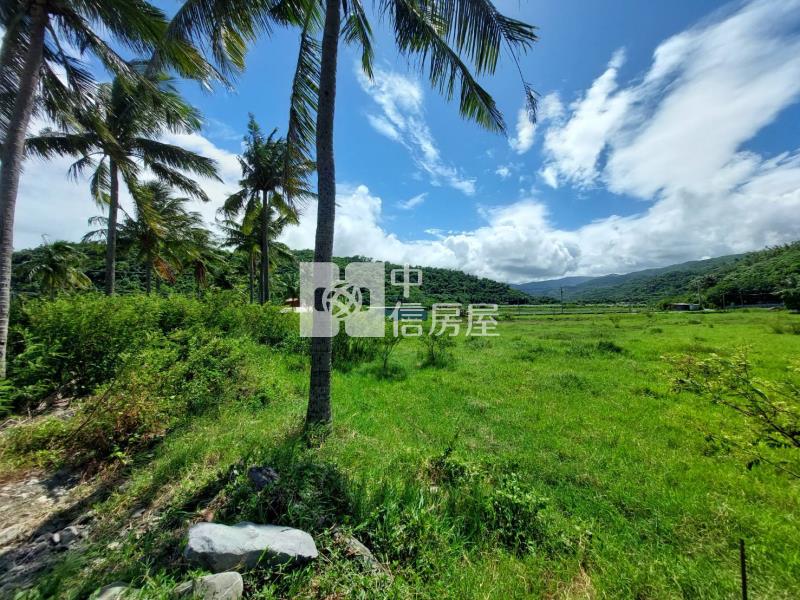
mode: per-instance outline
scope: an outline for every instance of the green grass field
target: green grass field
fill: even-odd
[[[69,598],[116,579],[137,581],[157,597],[182,575],[180,562],[171,562],[186,526],[206,506],[216,507],[218,519],[271,518],[313,530],[323,557],[310,567],[276,578],[254,573],[245,580],[251,597],[598,598],[734,598],[739,592],[738,542],[743,537],[747,545],[751,598],[797,598],[800,590],[800,482],[765,464],[748,471],[740,457],[722,452],[706,440],[706,432],[743,426],[737,416],[694,395],[673,392],[667,354],[727,354],[746,345],[759,377],[781,379],[790,361],[800,356],[800,335],[775,333],[775,324],[798,323],[800,316],[783,313],[741,312],[717,314],[568,315],[501,322],[495,339],[458,338],[448,367],[420,367],[416,340],[405,339],[392,357],[393,377],[381,378],[374,362],[334,373],[334,430],[316,448],[304,449],[297,441],[304,411],[308,366],[302,357],[264,352],[265,373],[287,394],[263,408],[231,407],[171,433],[165,441],[127,467],[133,484],[111,494],[98,509],[109,535],[139,505],[158,512],[160,525],[111,551],[100,541],[82,558],[66,560],[40,588],[45,595],[57,589]],[[241,479],[228,475],[230,464],[276,464],[287,490],[281,507],[261,503],[243,493]],[[394,578],[371,576],[340,556],[327,528],[333,520],[356,533],[392,571]]]

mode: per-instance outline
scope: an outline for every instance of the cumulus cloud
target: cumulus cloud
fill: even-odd
[[[367,114],[367,121],[377,132],[393,141],[400,143],[408,149],[416,166],[428,175],[432,184],[437,185],[447,184],[467,195],[475,195],[475,179],[464,175],[459,169],[445,161],[442,157],[424,115],[423,92],[418,82],[398,73],[375,68],[373,80],[367,79],[359,65],[356,71],[360,86],[377,104],[381,110],[381,114]]]
[[[501,179],[507,179],[511,174],[511,169],[505,165],[501,165],[495,170],[495,174],[501,177]]]

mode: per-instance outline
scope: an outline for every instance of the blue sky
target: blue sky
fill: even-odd
[[[506,13],[539,26],[540,41],[521,62],[526,77],[541,94],[540,122],[534,127],[519,115],[523,100],[518,73],[507,59],[496,75],[482,80],[507,118],[509,137],[493,134],[459,118],[456,105],[439,97],[395,52],[389,31],[376,17],[376,76],[372,83],[359,74],[355,50],[344,47],[340,55],[335,138],[339,203],[335,252],[452,268],[513,282],[570,275],[621,272],[752,249],[800,238],[800,106],[800,2],[792,0],[723,3],[694,0],[666,2],[521,2],[502,0],[497,6]],[[235,92],[206,93],[190,82],[181,87],[207,119],[201,135],[182,137],[180,141],[219,160],[225,184],[208,183],[212,206],[197,207],[211,220],[223,197],[234,188],[238,174],[235,159],[250,111],[264,128],[285,131],[289,85],[297,49],[296,31],[277,31],[251,48],[246,72],[238,79]],[[36,245],[44,232],[52,238],[79,239],[87,218],[95,213],[84,184],[65,182],[61,162],[29,164],[22,187],[16,246]],[[286,232],[284,240],[295,248],[312,246],[315,206],[308,206],[300,226]],[[161,3],[168,13],[176,4]]]

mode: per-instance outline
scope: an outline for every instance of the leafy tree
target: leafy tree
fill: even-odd
[[[208,201],[207,195],[197,182],[184,174],[186,170],[207,178],[219,179],[214,161],[189,150],[158,140],[166,132],[189,133],[199,131],[201,124],[199,113],[181,98],[171,78],[164,74],[148,72],[146,63],[138,62],[131,67],[145,75],[133,83],[118,76],[112,83],[99,86],[94,104],[77,110],[70,128],[60,131],[45,130],[40,135],[28,139],[27,148],[30,153],[46,158],[62,155],[80,157],[69,169],[70,176],[74,177],[93,169],[90,185],[92,196],[97,203],[108,206],[107,230],[106,281],[105,288],[107,295],[114,292],[116,252],[116,229],[119,206],[119,180],[121,176],[130,192],[134,195],[141,164],[163,182],[203,201]]]
[[[85,255],[69,243],[62,241],[58,241],[51,243],[45,243],[35,250],[30,258],[19,266],[21,275],[31,281],[37,282],[41,292],[52,298],[60,291],[72,291],[91,287],[91,281],[82,270],[82,265],[85,260]]]
[[[375,4],[382,17],[390,23],[398,49],[428,75],[431,85],[448,98],[452,98],[459,84],[459,108],[461,115],[493,131],[505,132],[504,120],[491,96],[477,83],[467,63],[471,63],[475,74],[494,73],[502,48],[506,47],[515,63],[519,52],[525,52],[536,39],[534,27],[502,15],[490,0],[382,0]],[[292,88],[288,136],[289,159],[294,160],[310,151],[311,143],[315,137],[319,196],[314,261],[327,263],[332,259],[336,192],[333,135],[339,38],[360,46],[362,67],[367,77],[372,77],[372,29],[361,1],[324,0],[324,14],[319,14],[320,4],[313,2],[306,6],[297,68]],[[311,374],[306,426],[331,422],[330,379],[332,343],[330,337],[313,337],[311,353]],[[535,96],[529,85],[523,81],[531,119],[535,112]],[[322,22],[322,44],[314,40],[314,33]],[[313,115],[316,110],[316,123],[314,127]]]
[[[238,216],[242,217],[242,231],[246,234],[256,228],[260,231],[260,247],[259,300],[262,304],[270,300],[270,221],[273,211],[286,223],[297,223],[298,213],[297,201],[313,197],[313,192],[307,187],[307,179],[313,170],[313,161],[297,161],[287,170],[287,145],[284,139],[275,137],[276,129],[265,137],[251,113],[248,125],[248,134],[245,139],[245,150],[239,158],[242,171],[241,189],[228,198],[220,210],[221,214],[230,219]]]
[[[128,66],[97,33],[95,27],[110,32],[118,42],[137,51],[145,51],[153,47],[164,33],[166,25],[162,12],[144,0],[7,0],[0,4],[0,23],[5,31],[0,56],[0,133],[2,140],[0,151],[0,378],[5,374],[15,209],[24,155],[25,139],[31,117],[37,109],[43,109],[58,120],[64,111],[92,89],[93,79],[76,59],[63,50],[67,44],[79,46],[84,53],[90,53],[113,72],[128,74]]]

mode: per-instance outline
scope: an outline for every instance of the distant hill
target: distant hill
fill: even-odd
[[[704,260],[691,261],[661,268],[651,269],[624,274],[615,274],[599,277],[573,277],[515,285],[518,290],[559,299],[562,286],[565,301],[592,302],[656,302],[668,300],[695,300],[700,296],[704,302],[717,305],[736,303],[749,304],[780,301],[778,291],[787,286],[787,280],[800,277],[800,241],[790,244],[751,253],[725,256]]]
[[[402,265],[385,262],[386,274],[386,306],[395,305],[398,301],[418,303],[428,306],[434,303],[457,302],[464,304],[477,303],[510,304],[553,303],[553,299],[546,297],[534,297],[505,283],[498,282],[490,279],[473,276],[457,270],[431,267],[410,267],[423,270],[423,284],[419,287],[411,287],[409,299],[403,298],[403,291],[401,287],[392,286],[389,282],[389,274],[392,269],[403,269]],[[343,267],[350,262],[369,262],[373,259],[361,256],[334,257],[333,261]],[[309,250],[293,251],[298,260],[309,262],[313,260],[313,251]]]

